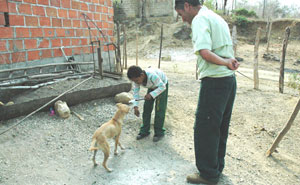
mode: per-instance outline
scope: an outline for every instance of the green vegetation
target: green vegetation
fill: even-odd
[[[298,90],[300,90],[300,74],[294,73],[293,75],[292,73],[289,77],[288,82],[288,86]]]
[[[250,21],[246,18],[248,17],[240,16],[233,16],[234,23],[239,26],[245,27],[246,26],[248,26],[246,25],[252,21]]]
[[[254,11],[253,10],[249,11],[248,10],[244,8],[239,8],[241,9],[237,9],[233,11],[234,15],[239,16],[249,17],[258,18],[258,17]]]

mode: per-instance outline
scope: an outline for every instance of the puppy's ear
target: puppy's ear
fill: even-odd
[[[115,105],[119,108],[121,108],[122,103],[118,103]]]

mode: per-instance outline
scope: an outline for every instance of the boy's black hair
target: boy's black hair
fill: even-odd
[[[130,66],[127,72],[127,77],[130,79],[140,77],[143,71],[139,66],[132,65],[134,66]]]
[[[175,0],[175,9],[184,9],[184,3],[186,2],[193,6],[197,6],[201,4],[199,0]]]

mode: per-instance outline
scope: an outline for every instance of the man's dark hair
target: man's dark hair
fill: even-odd
[[[186,2],[193,6],[197,6],[201,4],[200,3],[199,0],[175,0],[175,9],[179,9],[183,10],[184,8],[184,3]]]
[[[130,66],[127,72],[127,77],[130,79],[140,77],[143,71],[139,66],[132,65],[134,66]]]

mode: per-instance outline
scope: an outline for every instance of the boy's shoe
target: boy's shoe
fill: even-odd
[[[154,135],[153,140],[153,142],[157,142],[163,138],[165,136],[163,135]]]
[[[193,173],[195,174],[191,174],[187,176],[187,182],[194,184],[203,184],[214,185],[218,183],[207,180],[202,177],[201,177],[199,173]]]
[[[148,136],[150,133],[146,134],[138,134],[136,138],[138,140],[143,139],[143,138]]]

